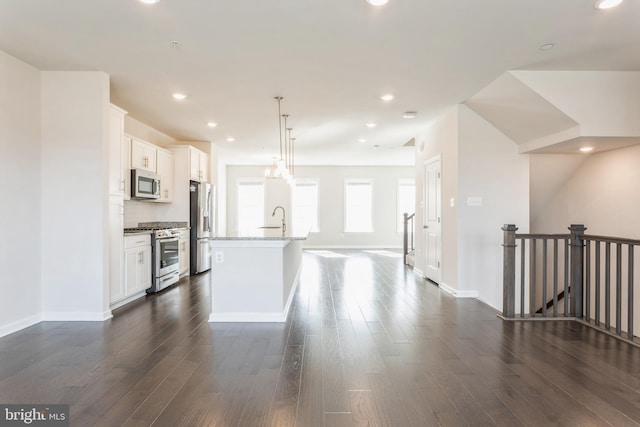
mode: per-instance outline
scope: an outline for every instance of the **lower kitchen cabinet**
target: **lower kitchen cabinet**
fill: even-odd
[[[151,286],[151,237],[149,233],[141,235],[125,236],[124,248],[125,246],[124,266],[125,274],[124,293],[119,300],[114,301],[113,295],[111,302],[111,309],[119,307],[137,298],[145,295],[145,290]]]
[[[181,229],[179,237],[179,273],[181,277],[189,275],[190,265],[190,229]]]

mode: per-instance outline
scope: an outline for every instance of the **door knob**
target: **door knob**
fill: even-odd
[[[430,227],[427,225],[423,225],[424,230],[425,229],[428,229]]]

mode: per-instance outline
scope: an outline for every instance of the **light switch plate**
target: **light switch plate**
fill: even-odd
[[[471,206],[476,207],[482,206],[482,197],[478,196],[471,196],[467,197],[467,206]]]

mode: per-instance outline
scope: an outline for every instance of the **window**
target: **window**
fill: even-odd
[[[397,189],[397,232],[402,233],[404,230],[404,213],[411,214],[415,212],[415,179],[399,179]]]
[[[248,233],[255,232],[257,228],[264,225],[264,183],[260,180],[242,180],[238,182],[238,198],[237,221],[239,233]]]
[[[318,183],[314,180],[304,180],[300,181],[296,181],[293,191],[293,230],[308,230],[312,232],[318,232]]]
[[[350,179],[345,181],[345,232],[373,232],[372,215],[372,184],[370,180],[360,180]]]

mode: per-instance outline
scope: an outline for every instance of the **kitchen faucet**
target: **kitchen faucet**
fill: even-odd
[[[272,214],[272,217],[275,216],[277,210],[280,209],[282,210],[282,233],[284,234],[286,230],[286,226],[285,219],[286,218],[285,209],[281,206],[276,206]]]

